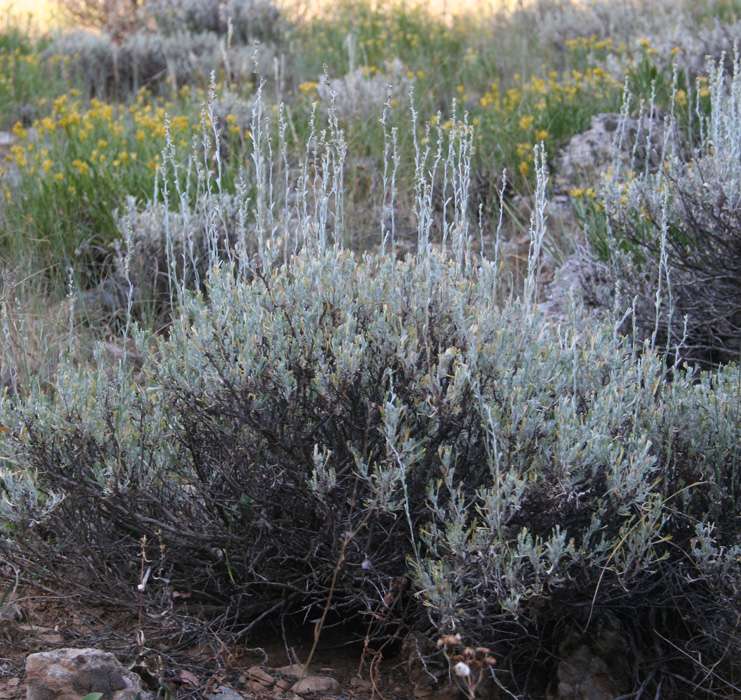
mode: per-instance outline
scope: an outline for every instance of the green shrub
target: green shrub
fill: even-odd
[[[735,508],[740,492],[739,368],[704,374],[680,371],[667,383],[663,359],[649,350],[641,356],[607,324],[588,332],[548,325],[527,300],[499,308],[493,300],[494,268],[486,261],[470,272],[436,254],[400,261],[327,249],[300,253],[284,265],[242,276],[228,266],[212,270],[207,294],[188,297],[168,339],[139,338],[139,350],[148,357],[141,371],[63,368],[52,393],[36,391],[26,403],[3,402],[4,517],[8,534],[3,553],[32,573],[86,593],[89,599],[169,614],[157,618],[160,631],[196,614],[247,634],[258,621],[284,614],[317,616],[329,598],[333,615],[364,619],[372,637],[382,636],[402,623],[432,636],[458,630],[469,643],[486,645],[514,675],[500,674],[500,682],[524,687],[528,674],[517,658],[547,664],[563,631],[616,623],[624,640],[644,639],[635,683],[700,693],[692,683],[725,693],[721,679],[738,652],[738,621],[732,602],[739,589],[739,534]],[[717,661],[720,665],[709,679],[703,669]]]
[[[0,130],[7,130],[18,120],[27,125],[38,113],[43,111],[42,105],[68,88],[63,81],[56,61],[52,63],[40,60],[40,55],[46,45],[46,40],[32,40],[23,36],[18,28],[0,29]]]

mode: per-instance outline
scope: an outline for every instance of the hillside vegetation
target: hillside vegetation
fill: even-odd
[[[308,13],[262,0],[64,0],[61,9],[74,27],[40,33],[9,17],[0,29],[0,550],[11,580],[69,596],[69,606],[101,606],[135,620],[123,635],[132,653],[178,654],[192,645],[259,645],[289,625],[311,625],[314,640],[343,624],[370,658],[395,658],[410,648],[430,683],[452,679],[465,697],[559,698],[564,658],[583,647],[609,667],[609,698],[739,698],[741,559],[741,59],[741,6],[733,0],[625,2],[535,0],[506,9],[440,14],[416,5],[349,0]]]

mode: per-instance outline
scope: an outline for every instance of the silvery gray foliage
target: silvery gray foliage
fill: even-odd
[[[62,69],[69,77],[70,82],[81,86],[87,94],[103,97],[111,95],[125,95],[142,87],[147,87],[156,91],[162,83],[179,85],[199,75],[207,82],[209,70],[217,69],[221,63],[221,43],[217,36],[212,34],[181,34],[169,37],[145,31],[128,34],[121,43],[115,43],[108,34],[79,31],[59,34],[44,52],[44,58],[50,61],[62,57]]]
[[[229,0],[223,2],[220,11],[221,22],[228,29],[230,24],[234,42],[245,44],[257,40],[264,42],[279,42],[285,29],[285,21],[275,3],[270,0]]]
[[[741,22],[722,22],[716,17],[710,24],[699,26],[690,17],[678,24],[669,26],[650,37],[652,48],[656,51],[657,59],[667,67],[675,63],[692,77],[703,74],[706,68],[708,56],[717,61],[723,56],[729,59],[730,66],[735,45],[741,40]]]
[[[253,113],[255,109],[255,97],[246,99],[242,96],[232,91],[224,90],[217,96],[213,106],[214,114],[218,120],[219,125],[223,128],[226,124],[227,115],[232,115],[235,120],[235,124],[243,130],[249,129],[252,123]],[[251,72],[249,66],[252,57],[246,59],[244,66],[240,65],[240,74],[245,67],[247,72]]]
[[[195,33],[209,32],[225,37],[229,34],[232,40],[238,44],[245,44],[256,40],[263,41],[275,41],[281,35],[283,19],[276,5],[270,0],[149,0],[142,9],[143,21],[153,23],[159,32],[166,34],[177,34],[185,31]]]
[[[333,79],[322,78],[317,88],[320,97],[325,104],[332,105],[338,117],[345,119],[362,117],[366,119],[374,117],[381,112],[386,101],[392,98],[405,98],[409,92],[410,82],[406,75],[406,70],[401,62],[397,59],[387,63],[383,72],[370,74],[367,68],[357,68],[341,78]]]
[[[82,85],[90,95],[106,96],[111,90],[115,81],[117,58],[116,48],[110,36],[104,33],[81,30],[76,31],[64,32],[55,37],[42,54],[42,59],[46,61],[55,60],[62,60],[62,73],[70,83]]]
[[[104,280],[99,287],[83,294],[82,303],[88,313],[110,317],[121,317],[126,314],[130,290],[138,314],[152,314],[156,317],[168,316],[172,305],[182,287],[195,290],[204,288],[209,267],[215,259],[226,259],[235,254],[236,242],[246,236],[246,223],[244,219],[244,203],[237,195],[213,193],[197,198],[196,205],[171,212],[162,203],[151,203],[139,210],[131,199],[117,220],[122,239],[116,243],[114,274]]]
[[[653,0],[650,13],[645,12],[645,6],[641,1],[612,2],[608,0],[535,0],[534,2],[522,3],[513,14],[512,21],[519,24],[538,27],[537,38],[544,44],[553,43],[561,46],[566,40],[575,36],[587,36],[610,37],[617,42],[668,30],[685,20],[689,12],[689,3],[673,0]]]
[[[603,183],[606,226],[602,252],[608,251],[613,283],[619,289],[616,303],[623,308],[636,307],[630,322],[638,337],[669,349],[677,358],[697,362],[726,362],[741,358],[741,222],[739,218],[741,195],[741,64],[736,56],[729,75],[724,57],[709,64],[710,114],[704,116],[698,108],[692,124],[692,136],[699,145],[689,153],[672,118],[668,117],[661,149],[657,152],[662,167],[653,172],[646,168],[618,169]]]
[[[119,73],[118,78],[121,84],[130,90],[135,91],[142,87],[156,88],[161,82],[177,86],[192,81],[194,76],[200,76],[205,81],[211,70],[217,69],[221,62],[221,43],[217,36],[207,33],[197,33],[183,32],[169,36],[148,32],[137,32],[127,36],[118,50]]]
[[[198,79],[206,86],[212,72],[228,69],[231,80],[251,80],[254,74],[268,75],[273,71],[274,51],[270,45],[257,43],[226,46],[226,39],[212,32],[176,32],[165,34],[147,31],[138,31],[126,35],[120,43],[115,42],[106,34],[81,31],[59,34],[44,52],[44,59],[48,61],[63,59],[61,69],[70,82],[81,87],[86,94],[100,96],[125,96],[143,87],[157,92],[162,85],[180,86]]]
[[[75,552],[93,552],[94,572],[84,571],[86,589],[126,599],[137,583],[138,570],[124,564],[137,556],[142,534],[163,541],[148,554],[159,576],[147,585],[147,599],[153,607],[186,584],[230,609],[241,601],[242,625],[271,609],[292,612],[323,603],[342,541],[352,532],[332,602],[343,615],[378,614],[399,575],[410,577],[417,607],[412,619],[437,633],[454,630],[506,657],[512,647],[562,624],[586,627],[605,616],[617,618],[627,632],[672,634],[675,642],[715,660],[738,641],[732,599],[741,584],[735,503],[741,494],[738,366],[709,373],[679,372],[667,383],[664,358],[648,350],[642,355],[607,322],[577,327],[547,324],[531,303],[515,300],[501,307],[492,293],[495,269],[485,259],[468,269],[433,251],[405,260],[369,255],[360,258],[333,245],[297,253],[287,264],[244,278],[234,265],[211,268],[206,295],[188,294],[167,338],[139,337],[146,381],[138,388],[123,364],[118,374],[63,369],[53,393],[37,391],[27,401],[1,407],[12,437],[3,442],[5,475],[33,474],[39,501],[15,503],[7,522],[26,558],[24,543],[43,558],[32,565],[47,572],[51,565],[73,582]],[[645,612],[670,605],[690,632],[677,638],[671,616],[653,630],[642,627]],[[49,549],[40,533],[52,531],[70,548]],[[699,643],[691,631],[705,630],[705,618],[714,620],[712,634]],[[81,503],[90,524],[80,528]],[[44,512],[47,496],[59,502]],[[219,557],[230,562],[220,574]]]
[[[165,34],[176,34],[184,31],[217,33],[221,29],[219,8],[221,4],[220,0],[149,0],[141,9],[142,19],[146,22],[153,23],[157,30]]]
[[[739,655],[734,600],[739,591],[737,502],[741,492],[740,368],[732,365],[707,373],[667,366],[665,356],[621,337],[616,321],[581,322],[577,305],[560,325],[546,319],[536,305],[545,226],[546,155],[536,148],[536,183],[527,281],[520,296],[501,302],[498,245],[473,253],[469,200],[472,130],[464,121],[415,141],[415,216],[418,238],[414,254],[399,260],[393,215],[383,220],[379,254],[354,255],[342,247],[352,223],[345,220],[343,168],[347,145],[332,113],[325,129],[312,122],[305,155],[297,173],[275,166],[283,146],[272,141],[258,89],[251,121],[253,151],[234,200],[219,193],[220,162],[207,142],[205,163],[192,190],[166,152],[159,203],[123,214],[120,269],[130,310],[139,269],[146,281],[150,259],[165,296],[175,299],[167,335],[152,337],[127,318],[143,368],[121,357],[112,371],[101,355],[94,369],[67,362],[49,387],[38,384],[26,397],[0,402],[0,423],[8,429],[0,445],[0,481],[6,497],[3,552],[28,572],[83,591],[94,599],[156,614],[158,629],[178,629],[184,614],[172,593],[187,590],[193,605],[218,606],[217,622],[246,634],[267,615],[304,615],[330,602],[334,614],[367,620],[371,635],[384,636],[402,623],[432,636],[456,631],[512,663],[512,687],[523,687],[529,676],[515,662],[524,647],[529,664],[557,651],[558,631],[615,619],[628,638],[645,637],[661,659],[643,659],[637,682],[675,683],[679,673],[709,684],[705,665],[687,671],[687,655],[709,664]],[[395,202],[393,132],[389,132],[383,202],[392,212]],[[153,576],[142,579],[142,541]],[[717,144],[725,127],[708,123]],[[679,645],[679,661],[662,653]],[[435,211],[438,192],[446,205]]]

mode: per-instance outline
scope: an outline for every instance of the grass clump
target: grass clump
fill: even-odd
[[[243,151],[245,141],[244,130],[235,124],[233,115],[202,114],[189,99],[190,91],[185,89],[176,100],[155,104],[143,90],[128,108],[94,99],[87,105],[74,97],[61,96],[54,101],[50,115],[34,121],[27,129],[18,122],[13,130],[18,140],[10,150],[9,161],[17,176],[16,184],[5,184],[5,231],[2,241],[5,251],[14,258],[24,259],[31,237],[34,242],[32,255],[37,267],[59,272],[63,278],[69,265],[74,266],[83,289],[93,286],[110,272],[113,256],[111,244],[121,237],[117,214],[123,211],[127,196],[141,203],[151,197],[169,134],[169,147],[177,158],[197,162],[213,156],[215,145],[200,136],[216,127],[223,131],[221,150],[235,154]],[[222,185],[233,188],[238,171],[234,157],[231,167],[225,160]]]

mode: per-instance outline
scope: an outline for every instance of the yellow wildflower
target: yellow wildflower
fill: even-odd
[[[302,94],[307,95],[316,91],[318,87],[318,83],[314,81],[307,81],[302,83],[297,87]]]
[[[22,140],[26,138],[28,134],[27,130],[23,126],[19,121],[13,125],[12,129],[12,133],[18,138]]]
[[[187,130],[189,122],[187,116],[182,115],[178,115],[173,117],[171,121],[171,126],[174,132],[178,132]],[[237,118],[230,114],[231,115],[227,115],[227,122],[229,122],[231,117]]]
[[[72,166],[81,176],[89,175],[90,171],[89,165],[85,162],[79,159],[72,160]]]
[[[11,155],[12,159],[20,168],[24,168],[27,164],[27,160],[25,150],[22,146],[15,145],[11,147]]]
[[[519,123],[519,127],[524,131],[530,130],[533,125],[534,121],[534,117],[531,115],[525,115],[520,118]]]

